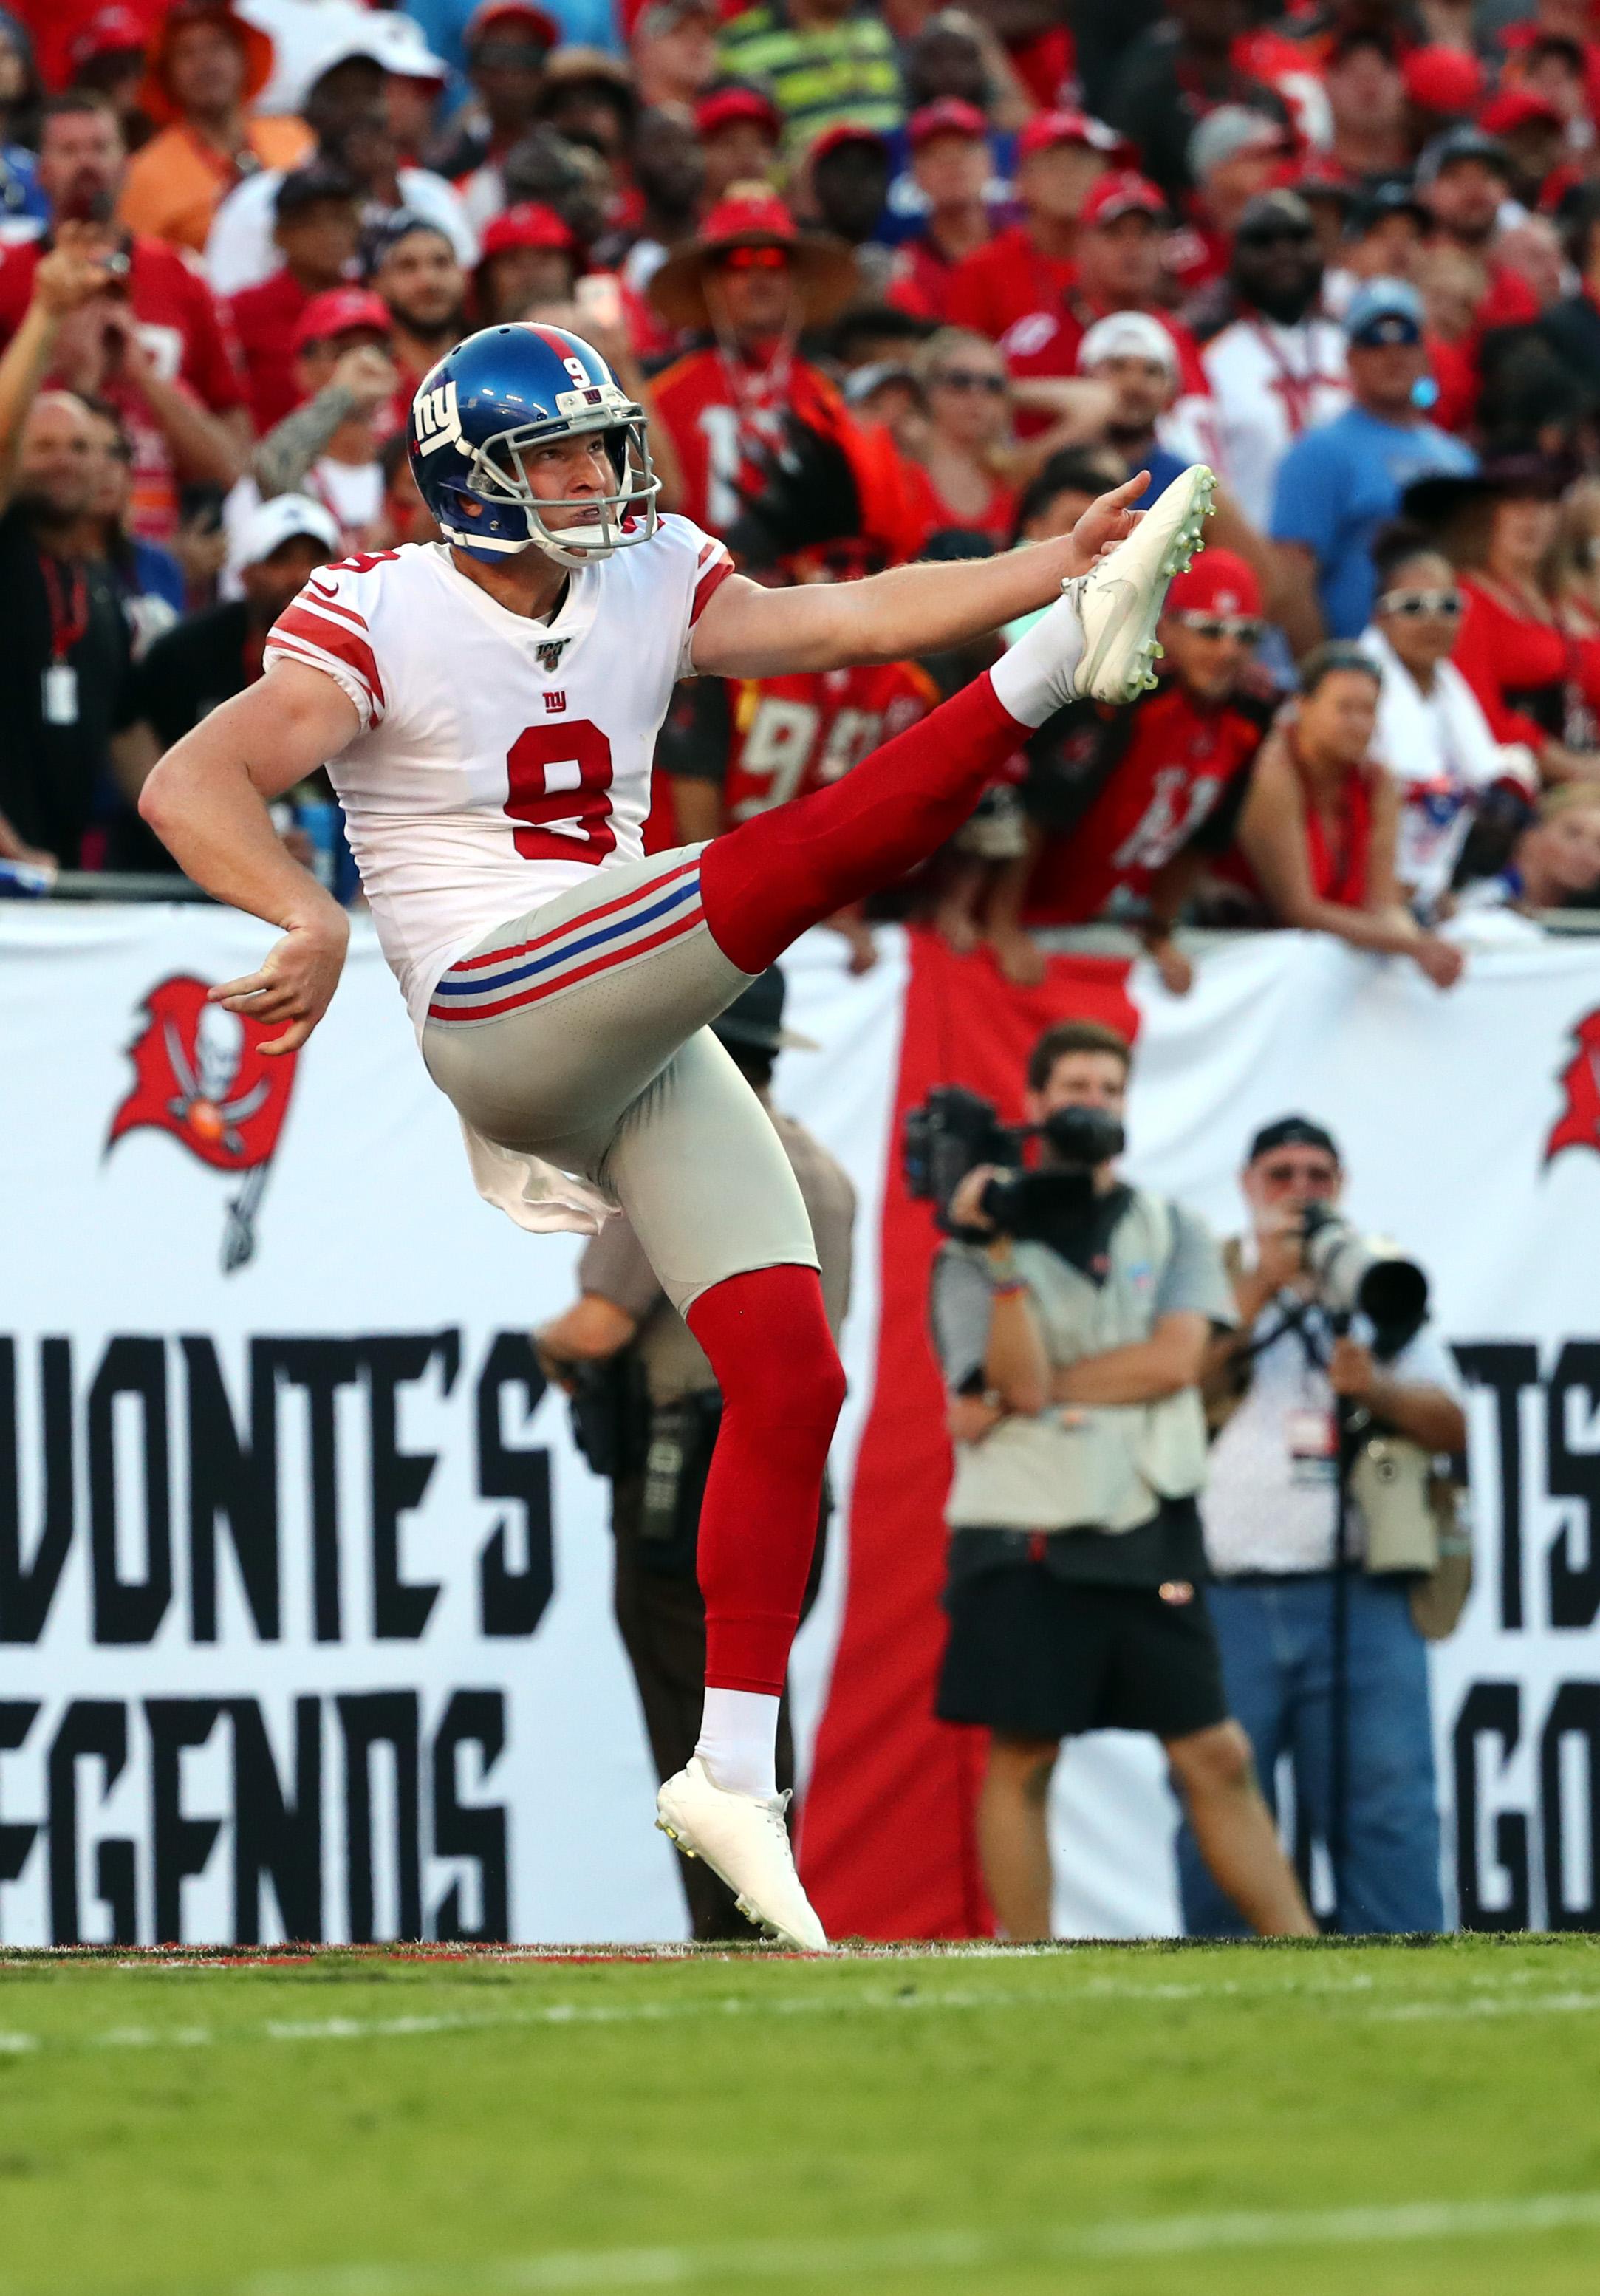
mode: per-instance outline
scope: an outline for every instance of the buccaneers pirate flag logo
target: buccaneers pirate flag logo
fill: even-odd
[[[1576,1023],[1572,1032],[1574,1053],[1558,1078],[1564,1094],[1564,1106],[1546,1141],[1544,1160],[1547,1166],[1563,1150],[1580,1146],[1600,1154],[1600,1008],[1594,1009]]]
[[[145,1023],[128,1048],[135,1082],[112,1119],[106,1149],[136,1128],[150,1127],[168,1132],[204,1164],[242,1178],[242,1185],[226,1202],[222,1252],[223,1271],[230,1273],[250,1261],[255,1248],[255,1219],[292,1090],[298,1054],[263,1057],[259,1045],[282,1029],[208,1003],[208,984],[193,976],[176,975],[160,982],[143,1001]]]

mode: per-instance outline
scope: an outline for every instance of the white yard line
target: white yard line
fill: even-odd
[[[553,2252],[420,2267],[372,2264],[320,2271],[259,2274],[237,2287],[232,2296],[555,2296],[555,2291],[613,2291],[804,2278],[849,2282],[907,2271],[955,2271],[1283,2248],[1312,2250],[1490,2238],[1600,2227],[1600,2193],[1575,2193],[1499,2201],[1440,2202],[1337,2210],[1200,2214],[997,2233],[957,2230],[855,2239],[795,2240]]]
[[[1029,1989],[964,1990],[915,1987],[854,1991],[829,1987],[811,1994],[773,1998],[752,1994],[647,2003],[558,2002],[485,2010],[266,2020],[236,2025],[118,2025],[86,2037],[0,2030],[0,2054],[23,2055],[39,2051],[185,2049],[223,2044],[349,2042],[521,2030],[851,2015],[858,2013],[956,2012],[1022,2009],[1067,2014],[1084,2002],[1157,2005],[1220,1999],[1261,2005],[1301,1999],[1337,2005],[1347,2000],[1366,2020],[1394,2021],[1579,2014],[1600,2011],[1600,1990],[1542,1991],[1519,1979],[1474,1993],[1374,1999],[1380,1981],[1366,1972],[1251,1984],[1236,1980],[1205,1982],[1145,1982],[1095,1977],[1056,1996]]]

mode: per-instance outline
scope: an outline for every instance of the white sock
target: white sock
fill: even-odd
[[[989,674],[994,693],[1007,713],[1026,727],[1037,728],[1068,701],[1068,682],[1083,654],[1084,633],[1073,603],[1063,597],[1046,609],[991,668]]]
[[[705,1690],[702,1726],[695,1751],[715,1784],[724,1791],[766,1798],[776,1796],[775,1743],[779,1708],[777,1696],[710,1687]]]

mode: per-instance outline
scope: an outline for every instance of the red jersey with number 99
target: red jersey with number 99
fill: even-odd
[[[725,819],[731,824],[839,779],[875,747],[927,715],[940,699],[933,680],[913,662],[853,668],[741,682],[733,691],[733,734],[724,787]]]
[[[360,727],[329,767],[384,953],[399,980],[419,1033],[440,973],[496,928],[560,894],[596,868],[640,858],[654,743],[676,681],[690,673],[689,645],[698,614],[733,568],[725,546],[681,517],[666,516],[651,539],[572,573],[552,619],[537,622],[510,612],[458,570],[446,545],[414,545],[320,568],[271,630],[264,662],[297,661],[332,676],[355,706]]]

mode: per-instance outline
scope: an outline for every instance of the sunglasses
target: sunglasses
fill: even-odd
[[[785,250],[776,246],[741,246],[725,250],[718,258],[718,267],[724,271],[739,274],[756,272],[776,272],[789,269],[790,258]]]
[[[1458,590],[1452,588],[1448,590],[1405,589],[1385,593],[1377,599],[1375,611],[1380,613],[1414,618],[1434,615],[1454,618],[1462,614],[1465,603]]]
[[[1265,1164],[1260,1168],[1260,1177],[1268,1184],[1278,1187],[1295,1185],[1329,1186],[1336,1183],[1338,1176],[1336,1168],[1329,1165],[1279,1161]]]
[[[1246,645],[1253,645],[1259,641],[1265,626],[1260,619],[1248,616],[1215,616],[1191,611],[1178,612],[1174,617],[1179,625],[1199,637],[1214,641],[1232,639]]]
[[[1005,378],[991,373],[971,370],[945,370],[931,375],[929,381],[936,386],[961,392],[982,392],[1001,396],[1006,392],[1008,385]]]

